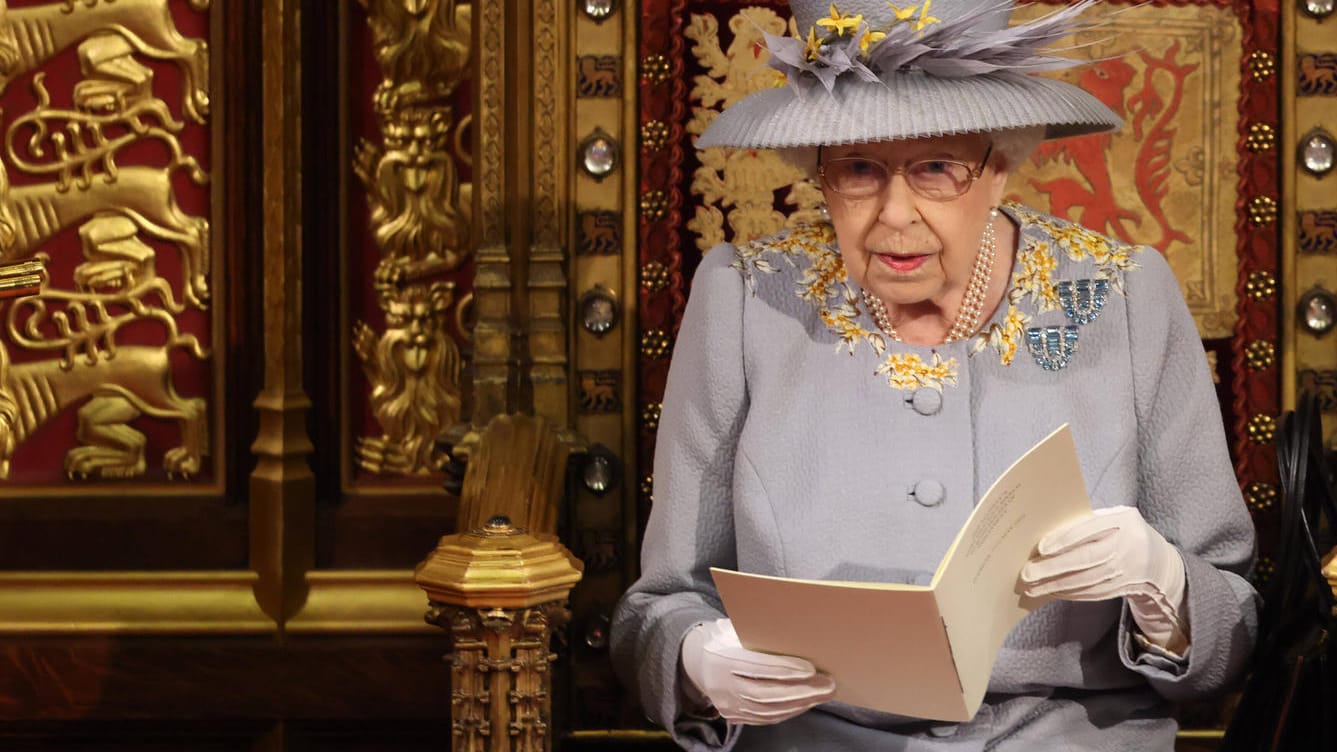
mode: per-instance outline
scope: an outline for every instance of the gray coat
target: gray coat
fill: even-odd
[[[1245,577],[1254,553],[1254,531],[1230,464],[1218,406],[1201,342],[1171,270],[1157,251],[1133,248],[1018,205],[1003,209],[1021,229],[1009,294],[980,337],[931,348],[888,342],[859,303],[827,227],[800,229],[738,248],[725,244],[710,251],[698,268],[671,365],[658,436],[653,506],[642,549],[642,574],[617,607],[612,630],[613,660],[625,682],[636,688],[647,714],[687,749],[844,750],[1170,750],[1175,730],[1166,703],[1220,691],[1240,676],[1254,639],[1257,596]],[[1087,485],[1095,506],[1132,505],[1182,553],[1186,566],[1190,649],[1182,661],[1142,648],[1122,599],[1095,603],[1051,602],[1030,615],[1009,635],[994,668],[985,704],[972,722],[958,726],[918,721],[832,703],[775,726],[742,728],[692,717],[685,706],[678,666],[681,639],[692,625],[725,616],[707,569],[712,565],[784,577],[926,583],[976,500],[1018,455],[1065,421],[1071,424]],[[1063,364],[1064,326],[1075,326],[1076,349]],[[1031,328],[1040,333],[1037,351],[1052,367],[1043,369],[1027,344]],[[1047,350],[1044,327],[1058,327]]]

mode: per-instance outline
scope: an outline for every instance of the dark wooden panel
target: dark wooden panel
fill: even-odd
[[[0,642],[0,721],[207,719],[432,719],[449,717],[449,670],[441,662],[445,637],[342,638],[289,640],[284,646],[264,638],[48,638]]]
[[[247,568],[246,508],[222,499],[196,497],[126,498],[100,498],[86,499],[66,497],[6,500],[0,507],[0,570],[178,570],[243,569]]]
[[[429,494],[346,497],[341,503],[318,507],[316,537],[316,568],[321,569],[406,569],[414,567],[433,550],[441,536],[454,532],[459,498],[440,493]]]
[[[28,723],[12,723],[0,728],[0,749],[22,752],[166,752],[247,752],[258,748],[259,741],[272,731],[273,724],[268,722],[231,721],[221,724],[175,722],[170,724],[133,722]]]
[[[369,722],[355,723],[327,722],[323,723],[293,722],[285,724],[283,752],[412,752],[440,752],[450,749],[451,727],[448,719],[431,722]]]

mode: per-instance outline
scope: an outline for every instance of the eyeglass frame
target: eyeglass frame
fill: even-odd
[[[955,195],[937,198],[925,195],[916,190],[912,182],[906,177],[907,186],[915,195],[930,201],[945,202],[956,200],[968,193],[973,185],[982,175],[992,154],[993,143],[989,141],[984,155],[977,167],[971,167],[969,163],[953,159],[933,158],[919,159],[904,163],[894,169],[882,161],[868,157],[840,157],[832,161],[857,159],[880,164],[887,173],[887,187],[896,175],[905,176],[911,166],[929,162],[941,162],[953,164],[966,168],[968,179],[965,184],[965,188]],[[821,156],[822,146],[818,146],[818,175],[822,183],[828,187],[837,195],[848,200],[862,200],[875,197],[887,189],[885,185],[879,192],[863,196],[853,197],[841,192],[828,182]]]

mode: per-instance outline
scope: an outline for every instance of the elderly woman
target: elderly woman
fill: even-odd
[[[1253,641],[1256,594],[1245,578],[1254,553],[1254,532],[1231,468],[1203,346],[1164,258],[1002,199],[1008,175],[1040,140],[1117,129],[1119,118],[1081,89],[1027,72],[1062,64],[1037,49],[1070,31],[1085,3],[1024,26],[1007,27],[1010,3],[935,0],[904,9],[880,0],[791,0],[801,39],[768,37],[772,63],[789,76],[791,87],[754,94],[721,114],[697,145],[779,149],[812,165],[826,198],[830,221],[707,253],[697,272],[671,366],[659,432],[653,508],[642,549],[642,576],[620,602],[613,625],[613,660],[649,715],[687,749],[827,750],[1171,750],[1176,728],[1167,704],[1221,690],[1240,675]],[[832,701],[835,683],[800,657],[763,654],[741,646],[708,574],[712,566],[785,577],[926,584],[979,496],[1017,456],[1065,422],[1071,425],[1095,513],[1045,537],[1018,579],[1027,594],[1051,599],[1019,623],[997,657],[985,702],[972,721],[958,725],[884,714]]]

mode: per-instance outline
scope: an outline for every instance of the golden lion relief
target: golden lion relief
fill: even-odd
[[[87,398],[79,409],[77,437],[81,444],[65,454],[65,472],[72,478],[129,478],[145,473],[145,435],[128,425],[143,415],[180,424],[181,444],[165,452],[163,467],[168,476],[190,477],[200,471],[202,457],[207,454],[207,407],[204,399],[180,397],[173,384],[169,347],[120,347],[113,356],[91,363],[81,359],[69,365],[56,360],[11,364],[7,349],[0,342],[0,478],[9,478],[11,458],[16,448],[55,415]]]
[[[376,473],[425,474],[436,470],[435,439],[460,418],[461,400],[459,384],[460,352],[446,330],[448,315],[453,299],[453,282],[436,282],[430,285],[388,286],[381,289],[380,304],[386,318],[386,330],[378,336],[364,321],[355,324],[354,349],[373,388],[370,397],[372,410],[382,429],[382,436],[359,438],[356,449],[357,463],[365,470]]]
[[[457,5],[456,0],[358,0],[367,11],[374,40],[374,52],[385,78],[377,95],[380,108],[395,107],[384,99],[395,96],[395,88],[414,81],[423,87],[419,97],[433,99],[448,97],[462,79],[470,57],[471,8],[469,4]]]
[[[181,71],[185,90],[183,96],[185,112],[196,121],[203,124],[210,110],[208,45],[201,40],[185,37],[177,30],[168,0],[66,0],[62,2],[10,9],[6,0],[0,0],[0,93],[15,78],[40,68],[65,49],[101,32],[116,31],[143,56],[174,62]],[[190,7],[197,11],[207,10],[212,0],[188,0]]]
[[[355,170],[367,188],[374,237],[386,261],[405,259],[417,265],[414,272],[420,274],[425,270],[453,270],[462,264],[468,252],[469,228],[459,208],[459,182],[453,159],[448,149],[452,120],[449,108],[423,108],[400,112],[383,122],[384,148],[361,141],[356,157]]]

